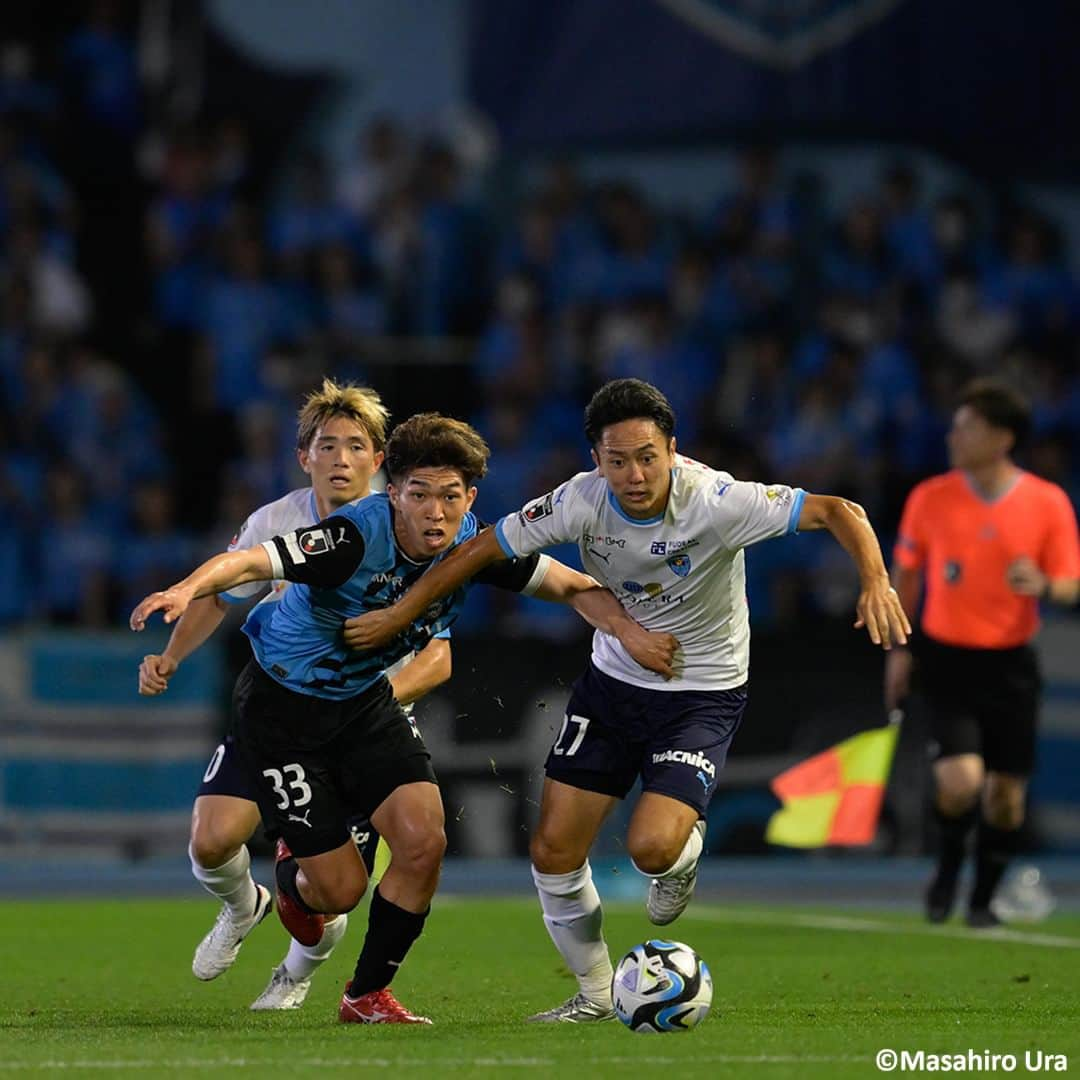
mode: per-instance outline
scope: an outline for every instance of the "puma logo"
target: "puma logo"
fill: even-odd
[[[302,823],[310,829],[312,826],[307,816],[310,814],[310,808],[304,812],[303,816],[299,816],[292,813],[287,814],[287,820],[293,822]]]
[[[590,547],[588,550],[590,554],[594,555],[598,559],[603,560],[608,565],[610,558],[610,553],[601,553]]]

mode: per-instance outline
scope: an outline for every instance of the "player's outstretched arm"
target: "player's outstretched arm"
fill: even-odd
[[[675,673],[674,664],[679,642],[672,634],[648,631],[633,619],[611,591],[602,586],[591,577],[551,558],[544,578],[533,594],[540,599],[570,604],[587,623],[602,632],[616,637],[637,663],[669,680]]]
[[[435,638],[389,679],[396,700],[403,706],[413,703],[449,679],[452,672],[451,644],[449,640]]]
[[[145,696],[154,696],[166,691],[170,679],[184,659],[201,646],[217,629],[224,617],[226,609],[225,603],[216,596],[194,600],[174,627],[168,643],[162,654],[151,654],[144,657],[139,669],[138,694]]]
[[[222,553],[206,561],[182,581],[163,591],[150,594],[133,610],[129,621],[131,629],[140,632],[145,628],[146,619],[156,611],[162,611],[165,623],[172,623],[182,616],[194,599],[219,593],[248,582],[271,580],[274,576],[269,553],[261,546]]]
[[[366,651],[383,646],[403,631],[433,603],[448,595],[493,562],[506,558],[493,529],[486,529],[475,537],[457,547],[427,572],[391,606],[351,618],[345,622],[344,639],[349,648]]]
[[[806,494],[798,522],[799,531],[828,529],[854,561],[860,577],[861,589],[857,605],[856,628],[866,628],[872,641],[888,650],[893,643],[906,644],[911,627],[896,591],[891,585],[876,535],[863,508],[854,502],[838,497]]]

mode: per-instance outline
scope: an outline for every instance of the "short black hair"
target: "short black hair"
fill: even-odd
[[[585,434],[591,446],[599,443],[604,429],[609,426],[630,419],[652,420],[668,440],[674,433],[676,417],[673,408],[663,393],[653,385],[635,378],[624,378],[607,382],[595,393],[586,408],[584,416]]]
[[[1024,395],[1012,385],[999,378],[983,377],[974,380],[965,386],[958,401],[958,407],[967,406],[993,427],[1009,430],[1014,438],[1013,450],[1023,445],[1030,435],[1032,423],[1031,407]]]

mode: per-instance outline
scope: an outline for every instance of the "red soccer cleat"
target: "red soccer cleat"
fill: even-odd
[[[340,1022],[369,1024],[382,1023],[429,1024],[433,1023],[429,1018],[413,1014],[398,1002],[388,987],[366,993],[355,999],[348,997],[348,982],[339,1007],[339,1018]]]
[[[275,892],[276,907],[280,921],[292,937],[302,945],[310,947],[320,943],[324,933],[325,917],[321,914],[310,914],[301,909],[293,899],[277,888]],[[275,852],[275,866],[293,855],[283,839],[278,839]]]

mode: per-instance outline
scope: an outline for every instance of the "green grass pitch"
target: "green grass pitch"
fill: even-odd
[[[401,1000],[435,1019],[432,1028],[362,1027],[336,1023],[336,1005],[367,925],[365,907],[356,912],[344,943],[318,974],[306,1006],[297,1012],[257,1015],[247,1010],[285,950],[285,933],[272,915],[249,939],[233,969],[214,983],[200,984],[190,973],[191,952],[216,912],[203,900],[61,901],[1,903],[0,1080],[7,1076],[275,1076],[501,1076],[626,1077],[639,1067],[669,1077],[880,1077],[873,1056],[882,1048],[1013,1053],[1021,1060],[1028,1049],[1068,1055],[1071,1074],[1080,1072],[1080,918],[1060,916],[1005,941],[955,928],[930,928],[903,914],[695,904],[667,935],[692,944],[711,966],[716,988],[712,1013],[695,1032],[659,1036],[636,1035],[615,1022],[592,1026],[522,1024],[522,1017],[570,996],[574,988],[547,939],[534,901],[438,897],[427,929],[394,984]],[[640,905],[610,906],[605,930],[614,955],[653,935]]]

